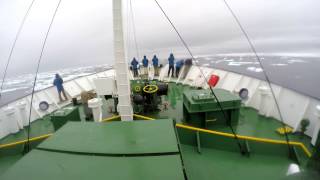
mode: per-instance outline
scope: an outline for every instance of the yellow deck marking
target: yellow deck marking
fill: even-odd
[[[181,124],[176,124],[176,127],[187,129],[194,131],[197,131],[211,134],[223,136],[232,138],[236,137],[233,134],[216,131],[205,129],[195,127]],[[287,142],[286,141],[263,138],[260,138],[249,136],[236,135],[237,137],[237,138],[241,139],[254,141],[266,143],[279,144],[287,144]],[[303,148],[302,149],[308,157],[311,157],[311,154],[304,144],[300,142],[297,142],[289,141],[289,145],[297,146],[301,148]]]
[[[15,146],[20,144],[24,144],[24,143],[28,142],[28,139],[26,139],[24,140],[18,141],[6,144],[2,144],[0,145],[0,149],[8,147]],[[29,142],[31,142],[47,138],[51,136],[52,135],[54,134],[44,134],[46,135],[37,136],[39,137],[34,137],[29,139]]]
[[[102,120],[101,121],[101,122],[105,122],[114,120],[115,119],[120,118],[120,115],[115,115],[117,116],[111,116],[113,117],[106,118]]]

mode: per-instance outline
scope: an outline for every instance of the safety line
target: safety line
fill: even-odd
[[[30,137],[30,131],[31,125],[30,127],[31,121],[31,114],[33,105],[33,101],[35,89],[36,81],[37,81],[37,77],[39,70],[42,58],[46,44],[50,31],[54,21],[56,15],[60,6],[62,0],[59,0],[59,1],[56,7],[49,25],[46,33],[45,38],[43,42],[39,58],[38,59],[35,76],[33,83],[33,86],[31,95],[29,117],[28,124],[29,124],[27,133],[28,135],[28,141]],[[27,151],[31,150],[30,149],[29,144],[29,140],[28,142]]]
[[[1,100],[1,96],[4,83],[7,73],[8,68],[11,60],[12,55],[16,45],[18,39],[24,26],[26,20],[30,12],[35,0],[32,0],[32,1],[29,6],[26,12],[20,25],[16,35],[12,46],[6,63],[5,69],[3,75],[1,84],[0,89],[0,98]]]
[[[159,4],[157,0],[154,0],[157,5],[174,30],[180,39],[184,46],[187,50],[191,57],[194,63],[195,62],[196,62],[192,52],[191,51],[188,45],[183,38],[171,20],[160,4]],[[216,100],[219,108],[222,113],[225,120],[227,121],[227,116],[225,111],[220,102],[220,101],[214,92],[211,86],[209,84],[209,88],[212,94]],[[234,138],[238,146],[241,153],[242,154],[244,155],[245,153],[244,148],[243,150],[242,146],[238,140],[237,136],[231,124],[229,125],[228,123],[228,127],[232,130],[230,131],[234,134]],[[200,67],[199,68],[199,69],[207,84],[208,84],[208,80],[207,78]]]
[[[244,35],[248,43],[258,62],[263,71],[262,71],[266,79],[267,83],[269,87],[273,98],[275,102],[276,108],[279,115],[279,118],[284,129],[286,125],[285,125],[282,114],[280,110],[280,107],[274,91],[271,85],[271,82],[266,71],[262,62],[248,34],[245,30],[240,21],[228,3],[227,0],[223,0],[223,1],[227,8],[228,9],[238,25],[241,31]],[[286,141],[288,142],[288,147],[289,152],[290,154],[291,150],[289,145],[289,142],[290,140],[287,132],[285,130],[284,132]]]

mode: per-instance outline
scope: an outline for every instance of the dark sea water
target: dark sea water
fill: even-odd
[[[38,74],[35,88],[35,92],[52,86],[53,80],[56,73],[59,73],[65,81],[68,81],[80,77],[100,72],[104,71],[111,68],[110,66],[106,65],[101,65],[97,66],[79,67],[75,68],[63,69],[56,71],[44,72]],[[9,78],[4,81],[4,84],[0,99],[0,107],[8,103],[25,96],[31,94],[34,80],[34,74],[26,74],[18,76]]]
[[[265,71],[272,82],[286,88],[291,89],[300,93],[320,100],[320,57],[298,57],[276,56],[261,56],[261,61]],[[198,57],[195,64],[207,67],[211,67],[234,72],[257,78],[265,81],[263,70],[254,56],[246,56],[224,55],[222,56],[212,56]],[[4,82],[4,87],[0,101],[0,107],[6,104],[31,93],[33,83],[34,75],[28,73],[27,75],[19,76],[8,79]],[[65,81],[110,69],[110,66],[106,65],[98,65],[100,66],[95,66],[67,69],[59,70],[59,72]],[[40,90],[51,86],[55,72],[45,72],[39,74],[35,89],[36,90]]]
[[[271,82],[286,88],[291,89],[305,95],[318,99],[320,99],[320,57],[297,57],[275,56],[262,56],[261,59],[262,65]],[[259,79],[265,80],[265,77],[261,67],[255,57],[249,56],[233,56],[219,57],[210,57],[200,58],[198,63],[202,65],[234,72],[258,78]]]

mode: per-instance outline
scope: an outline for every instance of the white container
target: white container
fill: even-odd
[[[94,121],[97,122],[101,122],[102,118],[102,102],[100,98],[92,98],[94,99],[90,99],[88,102],[88,107],[92,109]]]
[[[5,108],[4,111],[6,115],[7,119],[5,121],[5,125],[4,123],[5,128],[7,128],[9,133],[16,133],[20,130],[19,129],[18,123],[16,119],[15,109],[13,107],[9,106]]]
[[[16,106],[18,107],[19,111],[19,117],[20,115],[19,122],[20,120],[19,124],[21,124],[23,129],[24,126],[28,126],[29,125],[27,112],[26,108],[26,104],[27,105],[25,101],[21,101],[17,103]]]
[[[270,95],[270,89],[268,87],[264,86],[260,86],[258,89],[259,91],[261,96],[259,110],[259,114],[263,115],[267,115],[268,111],[269,108],[267,107],[271,104],[268,105],[268,99]]]
[[[311,143],[313,145],[315,145],[318,137],[318,134],[320,130],[320,105],[318,105],[317,104],[316,109],[315,115],[317,116],[318,120],[316,123],[315,128],[313,132]]]

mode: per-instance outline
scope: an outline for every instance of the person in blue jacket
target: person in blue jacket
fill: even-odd
[[[63,80],[60,76],[59,74],[55,74],[55,78],[53,82],[53,85],[56,86],[58,92],[59,98],[62,103],[63,100],[61,94],[62,93],[65,99],[65,101],[68,100],[68,99],[64,90],[63,84]]]
[[[178,78],[181,68],[184,64],[184,60],[180,60],[176,62],[176,77]]]
[[[134,74],[134,77],[137,77],[138,75],[138,66],[139,62],[137,61],[135,57],[134,57],[132,61],[131,62],[132,69]]]
[[[168,59],[169,64],[168,77],[169,77],[171,69],[172,71],[172,76],[174,76],[174,59],[175,61],[173,54],[174,53],[171,53]]]
[[[154,69],[154,72],[155,76],[158,76],[159,74],[158,61],[158,59],[155,54],[152,60]]]
[[[149,61],[146,57],[145,54],[142,61],[144,69],[144,74],[147,74],[148,70],[147,72],[148,68],[148,65]]]

